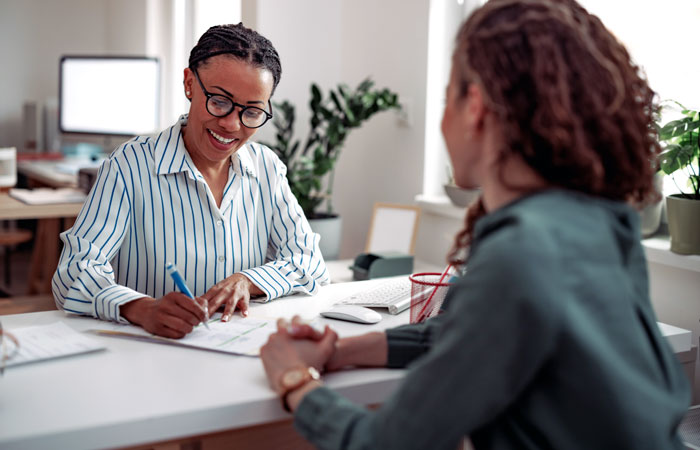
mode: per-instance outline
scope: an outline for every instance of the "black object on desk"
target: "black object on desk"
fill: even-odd
[[[78,187],[82,190],[88,195],[92,187],[96,180],[98,172],[98,167],[86,167],[78,169]]]
[[[372,253],[362,253],[355,258],[354,263],[350,268],[353,272],[353,280],[365,280],[384,277],[399,276],[397,275],[411,274],[413,270],[413,256],[397,252],[376,252]]]

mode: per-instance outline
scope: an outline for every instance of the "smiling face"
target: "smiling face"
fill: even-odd
[[[224,117],[216,117],[209,113],[206,106],[207,98],[193,72],[188,67],[185,71],[185,91],[189,91],[191,102],[187,124],[183,130],[185,145],[193,161],[200,171],[219,168],[227,165],[232,154],[242,147],[257,130],[243,126],[240,121],[240,108],[236,107],[231,114]],[[220,55],[211,58],[197,68],[197,72],[204,87],[209,93],[227,96],[235,102],[243,105],[259,107],[267,111],[273,85],[273,76],[268,70],[256,67],[246,62],[224,55]]]

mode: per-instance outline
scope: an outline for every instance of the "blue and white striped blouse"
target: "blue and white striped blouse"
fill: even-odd
[[[194,295],[200,296],[218,282],[237,272],[243,273],[264,292],[266,300],[297,292],[315,294],[330,278],[318,246],[319,235],[313,233],[286,180],[286,167],[269,148],[255,143],[247,143],[232,156],[228,182],[219,209],[208,186],[186,150],[181,131],[187,120],[186,114],[173,126],[153,137],[137,137],[118,147],[101,166],[96,182],[72,228],[60,234],[64,245],[57,270],[52,281],[52,290],[58,307],[66,311],[113,321],[127,322],[120,314],[120,305],[145,296],[158,298],[176,289],[165,268],[167,262],[173,262],[182,274]]]

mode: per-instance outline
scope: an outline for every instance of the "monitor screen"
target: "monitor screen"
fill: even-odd
[[[130,57],[63,56],[60,61],[59,86],[59,129],[65,133],[81,133],[128,136],[153,133],[159,128],[159,63],[157,58]]]

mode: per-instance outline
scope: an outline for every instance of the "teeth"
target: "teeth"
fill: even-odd
[[[235,139],[236,138],[227,139],[217,134],[211,130],[208,130],[213,137],[217,140],[223,144],[228,144],[234,141]]]

